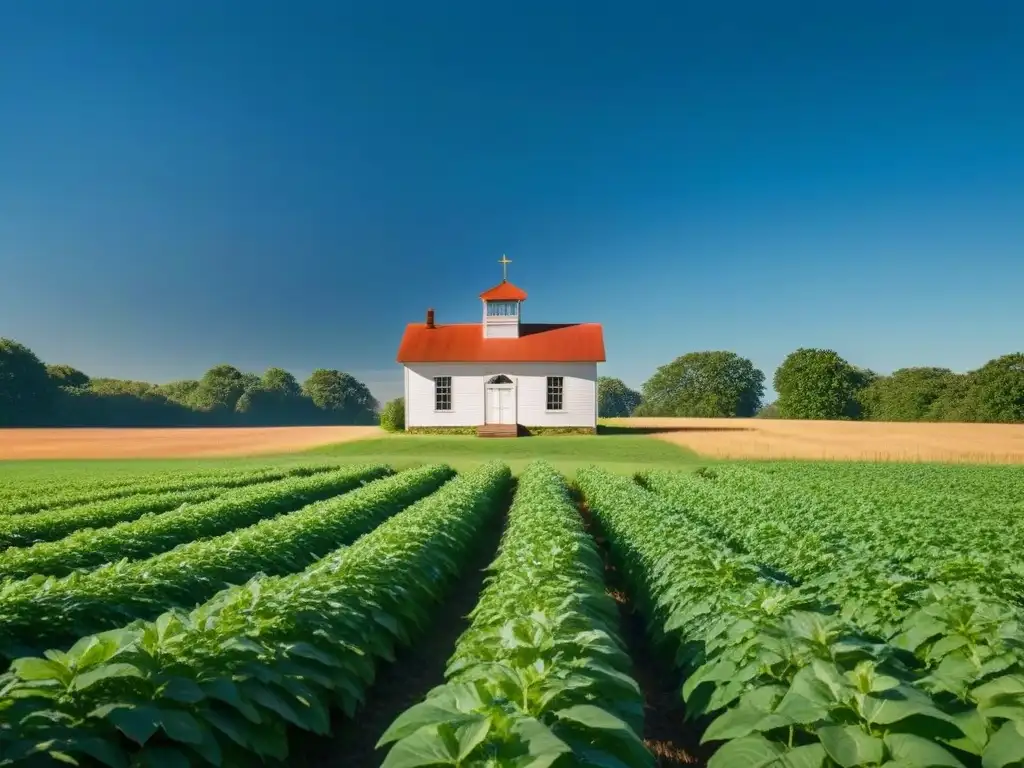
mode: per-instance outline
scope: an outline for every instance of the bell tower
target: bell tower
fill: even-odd
[[[518,338],[520,334],[521,303],[528,297],[524,291],[507,281],[507,267],[511,262],[504,254],[499,261],[503,268],[503,278],[501,283],[479,295],[483,305],[483,334],[485,338]]]

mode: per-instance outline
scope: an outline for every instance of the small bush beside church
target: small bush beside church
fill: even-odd
[[[387,402],[380,414],[380,426],[387,431],[392,432],[396,432],[404,430],[405,426],[405,402],[404,397],[399,397]]]

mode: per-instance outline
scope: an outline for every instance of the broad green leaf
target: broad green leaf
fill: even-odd
[[[208,697],[217,699],[232,706],[250,722],[258,724],[264,721],[265,716],[258,707],[242,696],[240,689],[234,682],[226,679],[205,682],[201,685]]]
[[[830,757],[844,768],[855,768],[855,766],[876,764],[881,762],[884,752],[883,740],[871,735],[854,725],[818,727],[816,734]]]
[[[215,710],[204,710],[203,715],[204,721],[223,733],[240,746],[249,748],[250,742],[249,733],[251,729],[259,727],[239,718],[228,712],[222,712]]]
[[[304,720],[295,710],[288,701],[268,687],[258,683],[252,682],[243,687],[245,694],[261,706],[275,713],[293,725],[304,727]]]
[[[1024,761],[1024,737],[1015,723],[1011,721],[1007,721],[992,735],[982,755],[982,768],[1004,768],[1004,766],[1012,766]]]
[[[122,749],[116,744],[101,738],[88,738],[76,738],[73,743],[75,747],[109,768],[126,768],[129,764],[128,758]]]
[[[516,762],[517,768],[548,768],[563,755],[571,753],[571,748],[563,741],[555,736],[544,724],[533,718],[526,717],[517,719],[512,729],[515,734],[526,746],[527,754]]]
[[[1024,695],[1024,675],[1012,674],[1001,676],[977,686],[971,690],[971,697],[980,704],[989,705],[997,698],[1005,696],[1019,696]]]
[[[117,728],[129,738],[139,744],[144,745],[159,729],[161,721],[161,712],[157,708],[149,706],[118,706],[109,711],[106,716]]]
[[[764,730],[758,726],[767,718],[772,715],[748,705],[741,705],[728,710],[712,722],[707,728],[701,738],[701,743],[734,739],[746,736],[755,731]],[[786,719],[776,715],[772,722],[777,725],[786,724]]]
[[[467,760],[474,749],[486,739],[493,725],[491,718],[487,717],[482,717],[473,721],[461,723],[455,729],[458,746],[457,761],[462,762]]]
[[[970,709],[961,712],[955,713],[952,718],[957,727],[963,732],[964,736],[960,738],[950,740],[950,745],[954,747],[976,755],[981,755],[989,737],[985,716],[976,709]]]
[[[108,663],[100,666],[96,666],[87,671],[76,676],[72,682],[72,689],[80,691],[106,679],[130,677],[144,677],[143,673],[137,666],[126,663]]]
[[[174,677],[165,684],[161,692],[162,697],[170,699],[179,702],[193,704],[202,701],[206,696],[202,688],[194,681],[187,678],[179,677]]]
[[[408,737],[420,729],[426,727],[435,727],[443,723],[451,723],[455,725],[476,720],[476,716],[455,711],[450,708],[439,706],[429,699],[405,710],[385,731],[377,743],[377,747]]]
[[[926,698],[916,695],[912,698],[901,698],[897,696],[883,697],[876,695],[864,696],[860,713],[869,724],[888,725],[912,716],[922,716],[948,722],[952,721],[951,717],[945,714]]]
[[[913,734],[890,733],[883,738],[889,751],[889,756],[904,765],[916,768],[963,768],[963,764],[951,753],[935,742]]]
[[[559,710],[553,713],[559,720],[574,723],[589,729],[600,730],[611,736],[622,747],[624,751],[636,765],[645,765],[651,761],[651,757],[639,736],[621,719],[596,706],[585,704]]]
[[[20,678],[27,681],[38,681],[53,680],[66,684],[72,679],[72,674],[66,667],[54,661],[33,657],[15,659],[11,664],[11,670]]]
[[[188,712],[177,710],[162,709],[159,716],[161,725],[169,737],[177,741],[193,745],[203,742],[203,733],[196,718]]]
[[[452,751],[444,739],[438,733],[436,725],[421,729],[401,739],[393,745],[383,762],[380,768],[419,768],[423,766],[436,766],[457,765],[459,757],[457,752]]]
[[[708,761],[708,768],[738,768],[742,766],[746,768],[761,768],[777,763],[784,750],[780,745],[774,744],[759,734],[745,737],[727,742],[718,749]]]
[[[786,751],[779,760],[778,765],[782,768],[822,768],[826,765],[828,757],[825,747],[821,744],[806,744]]]

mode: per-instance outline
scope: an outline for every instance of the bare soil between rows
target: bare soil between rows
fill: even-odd
[[[489,522],[464,572],[451,587],[450,592],[436,608],[432,628],[411,647],[397,650],[395,663],[380,666],[375,682],[368,690],[365,706],[350,720],[336,713],[330,735],[321,737],[305,733],[293,735],[288,762],[289,768],[378,768],[386,757],[387,748],[375,749],[379,738],[402,712],[422,700],[431,689],[445,682],[445,670],[459,638],[469,625],[468,615],[477,604],[489,566],[495,556],[515,490],[513,483],[501,512]]]
[[[664,654],[651,643],[643,617],[636,611],[621,576],[610,559],[606,540],[602,537],[582,496],[574,492],[576,503],[588,531],[598,544],[605,566],[605,581],[607,593],[614,599],[619,611],[619,629],[628,654],[633,663],[632,676],[640,688],[644,701],[644,731],[642,735],[645,746],[655,758],[658,768],[677,768],[681,766],[705,766],[713,750],[710,745],[700,745],[700,728],[685,720],[686,711],[681,692],[682,684],[678,673]]]
[[[71,459],[191,458],[269,455],[293,452],[327,444],[345,442],[382,436],[385,432],[374,426],[309,427],[167,428],[74,428],[0,429],[0,460]]]

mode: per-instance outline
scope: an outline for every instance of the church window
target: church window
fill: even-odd
[[[548,376],[547,379],[547,395],[546,399],[548,411],[558,411],[563,410],[563,377]]]
[[[440,411],[452,411],[452,385],[451,376],[434,377],[435,401],[435,410]]]
[[[513,317],[517,315],[517,302],[513,301],[489,301],[487,304],[487,315],[493,317]]]

